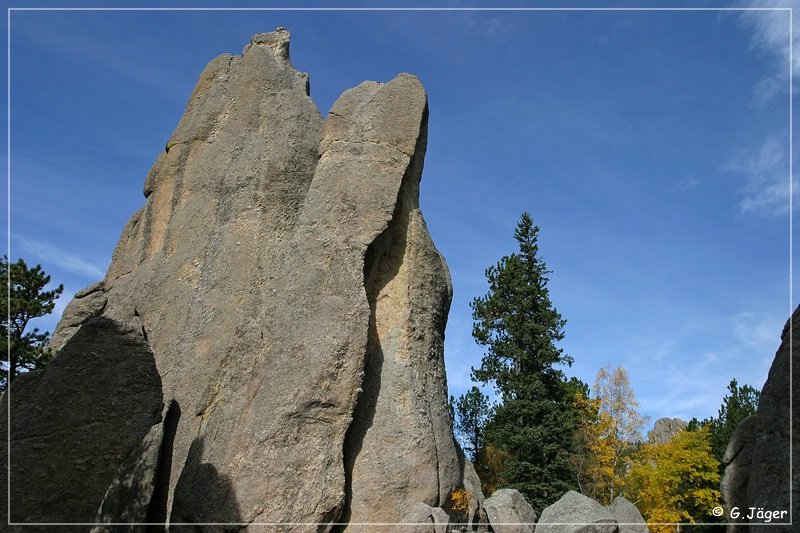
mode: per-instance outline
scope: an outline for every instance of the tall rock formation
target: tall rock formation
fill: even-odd
[[[145,181],[146,204],[125,226],[104,281],[79,294],[68,306],[50,344],[59,354],[45,371],[18,378],[4,397],[0,417],[11,411],[11,522],[321,523],[323,532],[337,522],[396,522],[419,504],[447,508],[449,496],[462,479],[448,414],[442,338],[452,293],[447,266],[430,239],[418,203],[427,127],[427,99],[418,79],[404,73],[387,83],[365,82],[341,95],[324,122],[308,94],[308,78],[293,68],[288,57],[289,33],[281,29],[254,37],[240,56],[221,55],[204,69],[184,115]]]
[[[800,338],[800,307],[798,307],[787,322],[781,336],[781,344],[772,363],[767,380],[762,390],[756,414],[743,420],[736,429],[727,448],[723,463],[726,467],[721,484],[721,490],[729,532],[762,531],[764,523],[770,523],[769,531],[795,531],[797,521],[800,517],[800,462],[799,458],[800,442],[796,424],[792,432],[793,412],[795,420],[799,412],[800,371],[793,363],[793,341]],[[787,522],[793,517],[796,525],[773,525]],[[747,524],[757,524],[753,528]]]

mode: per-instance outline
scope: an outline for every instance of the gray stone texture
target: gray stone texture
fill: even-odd
[[[727,527],[730,532],[763,530],[763,525],[749,527],[745,516],[750,513],[750,508],[787,512],[783,517],[773,518],[768,531],[794,531],[793,525],[774,525],[781,522],[789,523],[790,493],[798,494],[800,487],[800,461],[797,453],[793,453],[791,468],[793,474],[790,479],[790,449],[800,449],[800,438],[797,431],[790,433],[790,401],[792,413],[800,413],[800,402],[796,391],[800,390],[800,372],[792,364],[794,339],[800,338],[800,307],[797,307],[784,327],[780,346],[777,351],[762,391],[756,415],[742,421],[732,437],[727,449],[723,463],[726,468],[721,484],[721,489],[726,517],[730,516],[731,509],[737,507],[744,515]],[[794,496],[791,516],[800,517],[800,498]],[[748,524],[765,524],[766,520],[755,516]],[[794,397],[789,393],[795,391]]]
[[[427,98],[417,78],[404,73],[387,83],[365,82],[340,96],[325,123],[308,94],[308,77],[294,70],[288,58],[289,33],[281,30],[253,37],[241,56],[221,55],[204,68],[182,119],[144,181],[145,205],[125,226],[104,281],[76,296],[53,335],[52,346],[60,352],[49,368],[11,384],[12,507],[15,519],[67,522],[167,521],[171,523],[221,522],[245,525],[254,522],[395,522],[407,515],[415,504],[448,508],[450,494],[463,480],[448,414],[442,338],[451,298],[449,273],[428,232],[417,202],[427,134]]]
[[[463,486],[472,496],[467,514],[467,526],[468,530],[477,531],[485,530],[488,523],[488,519],[484,506],[485,497],[482,490],[481,481],[476,472],[473,464],[465,458],[462,459],[464,463],[462,468],[463,474]]]
[[[368,532],[382,529],[391,530],[401,530],[405,532],[416,533],[447,533],[451,530],[449,515],[442,509],[438,507],[432,507],[426,504],[419,502],[410,506],[406,514],[398,521],[396,526],[386,526],[383,528],[376,528],[375,526],[351,527],[350,530]]]
[[[592,499],[574,491],[569,491],[556,502],[543,510],[536,527],[536,533],[617,533],[619,530],[616,517],[611,510]]]
[[[483,507],[487,515],[489,524],[495,533],[533,533],[537,517],[536,513],[517,489],[499,489],[483,502]]]
[[[669,442],[680,430],[685,429],[688,423],[682,419],[665,417],[655,421],[653,429],[647,432],[648,441],[651,443],[663,444]]]
[[[645,521],[640,512],[633,503],[621,496],[617,496],[608,507],[617,520],[619,529],[619,533],[650,533]]]

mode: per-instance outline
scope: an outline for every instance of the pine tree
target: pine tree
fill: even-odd
[[[694,417],[688,424],[686,429],[693,432],[703,428],[709,428],[712,454],[719,464],[720,477],[724,472],[724,467],[722,463],[726,450],[735,429],[744,419],[756,413],[760,397],[760,392],[752,386],[747,385],[739,386],[737,381],[734,377],[728,385],[729,394],[724,397],[717,416],[705,419],[701,421]]]
[[[491,409],[488,397],[482,393],[478,387],[473,386],[469,391],[455,400],[451,398],[456,416],[455,421],[455,429],[460,441],[471,461],[475,462],[483,446],[485,425],[491,413]]]
[[[573,360],[555,345],[564,338],[565,321],[553,306],[547,286],[549,272],[544,261],[539,257],[537,228],[528,213],[523,213],[514,233],[520,251],[504,257],[486,272],[489,288],[487,296],[476,298],[472,303],[474,324],[473,335],[477,343],[487,349],[479,369],[473,369],[473,379],[484,384],[491,382],[496,388],[501,400],[485,430],[486,444],[502,451],[505,457],[499,483],[520,490],[535,509],[542,509],[555,501],[567,491],[575,488],[575,472],[570,460],[573,446],[574,420],[573,402],[574,392],[558,365],[570,365]]]
[[[756,413],[761,392],[748,385],[739,386],[735,378],[727,385],[729,394],[724,397],[716,418],[710,419],[712,453],[717,460],[721,462],[729,442],[737,426],[743,419]]]
[[[40,265],[29,268],[21,258],[15,263],[9,263],[8,258],[4,255],[0,262],[0,275],[4,289],[0,306],[2,329],[0,343],[0,349],[9,359],[4,362],[0,379],[0,390],[5,389],[9,382],[22,372],[40,368],[46,364],[53,355],[45,347],[49,337],[49,332],[41,333],[37,327],[25,333],[30,320],[49,314],[54,309],[55,301],[63,291],[63,284],[49,291],[43,290],[50,281],[50,276],[45,274]]]

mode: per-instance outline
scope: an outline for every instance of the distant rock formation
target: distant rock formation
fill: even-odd
[[[678,418],[663,417],[655,421],[653,429],[647,432],[648,442],[658,444],[663,444],[668,442],[680,431],[686,428],[688,424],[686,421]]]
[[[324,532],[337,522],[396,522],[423,506],[448,509],[450,495],[463,481],[448,413],[442,339],[452,294],[447,266],[432,243],[418,204],[428,118],[425,90],[415,77],[404,73],[387,83],[365,82],[340,96],[325,122],[308,94],[308,79],[288,61],[289,33],[281,30],[255,36],[239,56],[223,55],[212,61],[202,73],[184,115],[144,182],[145,205],[125,226],[104,281],[78,294],[67,308],[50,344],[59,354],[47,369],[17,378],[2,401],[0,420],[11,410],[10,465],[2,449],[0,464],[11,471],[11,520],[17,522],[322,523]],[[431,511],[438,528],[442,513]]]
[[[800,518],[800,461],[796,450],[800,450],[800,439],[796,423],[794,432],[790,431],[791,424],[790,411],[796,421],[799,411],[800,371],[796,365],[792,366],[794,339],[800,338],[800,307],[797,307],[784,327],[780,344],[770,369],[768,378],[762,390],[756,414],[743,420],[736,429],[727,448],[723,463],[726,468],[721,484],[721,489],[729,532],[762,531],[764,523],[770,523],[769,532],[795,531],[792,525],[774,525],[788,522],[790,517]],[[790,479],[790,448],[796,451],[791,456],[792,475]],[[750,529],[749,524],[763,524]]]

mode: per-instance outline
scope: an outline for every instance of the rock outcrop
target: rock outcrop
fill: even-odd
[[[291,67],[288,31],[256,35],[239,56],[224,55],[212,61],[202,73],[184,115],[144,182],[145,205],[125,226],[104,281],[76,296],[52,337],[58,357],[44,371],[16,380],[3,401],[1,419],[11,410],[11,464],[11,492],[11,519],[18,522],[319,523],[323,532],[338,522],[398,522],[420,504],[448,509],[450,494],[463,480],[448,414],[442,338],[452,293],[447,267],[431,240],[417,202],[426,143],[428,101],[418,79],[404,73],[387,83],[365,82],[340,96],[325,122],[308,94],[308,78]]]
[[[616,516],[610,510],[591,498],[574,491],[569,491],[556,502],[543,510],[535,529],[536,533],[618,533],[619,529]]]
[[[649,443],[663,444],[668,442],[680,431],[686,428],[688,423],[681,419],[664,417],[655,421],[653,429],[647,432],[647,436]]]
[[[783,330],[780,345],[771,366],[767,380],[762,390],[756,414],[742,421],[735,431],[728,446],[723,462],[726,466],[721,486],[725,515],[731,521],[727,531],[749,531],[757,528],[748,528],[748,524],[761,524],[770,523],[769,531],[793,531],[793,525],[774,525],[783,523],[788,524],[790,516],[800,517],[800,498],[791,499],[790,494],[797,494],[800,489],[800,461],[797,453],[790,455],[790,449],[800,450],[800,438],[797,431],[791,432],[791,412],[800,413],[800,402],[796,393],[792,397],[791,390],[800,391],[800,372],[792,365],[793,339],[800,338],[800,306],[793,313]],[[753,517],[748,519],[752,507]],[[794,504],[790,510],[790,501]]]
[[[463,473],[463,485],[465,490],[469,492],[472,496],[469,503],[467,514],[467,530],[477,531],[484,529],[488,521],[484,507],[485,497],[482,490],[481,481],[475,470],[474,465],[468,460],[462,457],[463,463],[462,469]]]
[[[617,496],[608,507],[617,520],[619,529],[619,533],[650,533],[645,521],[640,512],[633,503],[621,496]]]
[[[489,524],[495,533],[533,533],[537,517],[536,513],[520,492],[514,489],[499,489],[483,502],[483,507],[487,515]]]

